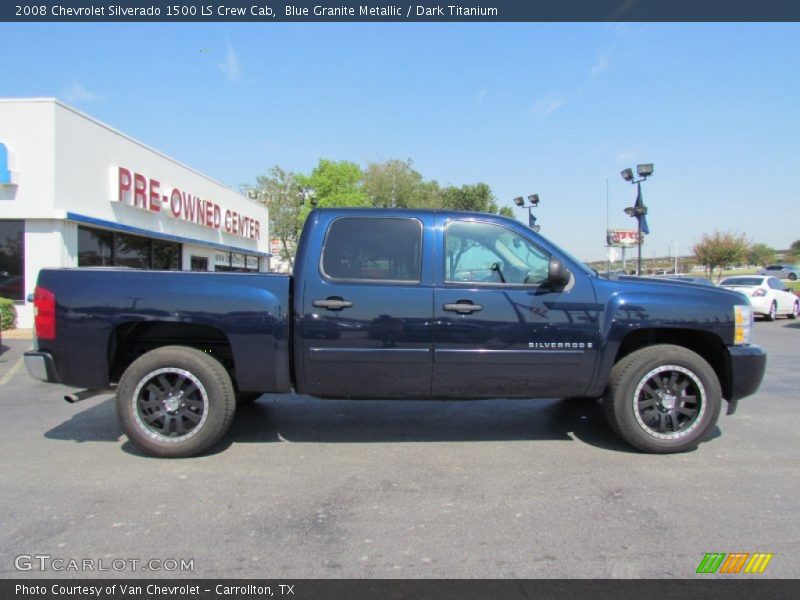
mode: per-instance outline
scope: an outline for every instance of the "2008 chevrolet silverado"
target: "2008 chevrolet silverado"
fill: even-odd
[[[116,386],[118,419],[125,433],[139,448],[154,456],[181,457],[205,452],[226,433],[238,404],[266,393],[297,392],[324,398],[438,399],[602,397],[611,427],[633,446],[647,452],[667,453],[689,450],[707,438],[717,422],[723,397],[731,414],[740,398],[755,393],[763,376],[767,355],[751,343],[752,315],[747,299],[738,293],[686,283],[599,275],[519,222],[494,215],[453,212],[322,208],[309,214],[299,242],[293,275],[138,271],[110,269],[48,269],[41,271],[34,296],[36,347],[24,357],[31,376],[95,391]]]

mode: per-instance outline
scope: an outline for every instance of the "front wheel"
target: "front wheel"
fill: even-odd
[[[158,457],[190,457],[208,450],[223,436],[230,426],[236,406],[234,390],[229,374],[217,360],[196,349],[182,346],[167,346],[150,351],[135,360],[125,371],[118,385],[116,404],[119,423],[129,440],[146,453]]]
[[[708,437],[716,424],[721,406],[721,388],[715,372],[702,356],[680,346],[662,344],[648,347],[635,351],[623,358],[613,367],[604,399],[604,409],[610,425],[623,439],[638,449],[652,453],[676,453],[693,449]]]

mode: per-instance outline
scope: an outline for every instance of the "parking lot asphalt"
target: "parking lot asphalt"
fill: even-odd
[[[239,409],[230,434],[209,454],[195,459],[159,460],[142,456],[119,432],[111,394],[69,405],[61,398],[70,388],[33,381],[21,366],[20,357],[31,341],[5,339],[0,357],[0,577],[130,577],[387,578],[696,577],[695,570],[706,552],[766,552],[775,554],[762,577],[800,577],[799,463],[800,377],[797,361],[800,321],[756,322],[754,341],[768,350],[768,372],[759,394],[742,401],[735,416],[722,416],[713,438],[691,453],[662,456],[640,454],[618,441],[605,422],[599,402],[567,400],[450,402],[322,401],[300,396],[263,396],[255,405]],[[15,568],[20,556],[46,555],[54,559],[127,560],[123,571],[61,571]],[[142,570],[142,564],[150,560],[192,560],[191,572]]]

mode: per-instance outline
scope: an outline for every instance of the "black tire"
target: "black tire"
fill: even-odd
[[[118,421],[129,440],[150,456],[175,458],[195,456],[211,448],[227,431],[232,421],[236,405],[234,390],[229,374],[217,360],[196,349],[180,346],[166,346],[148,352],[140,357],[127,368],[119,383],[116,402]]]
[[[263,394],[259,392],[237,392],[235,396],[236,396],[236,404],[240,406],[252,404],[262,396]]]
[[[789,273],[788,278],[789,280],[793,281],[797,280],[797,275],[794,273]]]
[[[765,318],[768,321],[774,321],[777,317],[777,303],[773,302],[770,307],[770,309]]]
[[[681,346],[661,344],[639,349],[624,357],[613,366],[603,403],[607,419],[617,434],[634,447],[649,453],[676,453],[693,449],[709,436],[717,422],[721,406],[721,387],[715,372],[701,356]]]
[[[800,300],[796,300],[794,303],[792,310],[788,315],[788,318],[793,320],[798,318],[798,315],[800,315]]]

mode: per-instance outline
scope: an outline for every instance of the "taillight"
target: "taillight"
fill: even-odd
[[[34,296],[35,332],[38,339],[50,340],[54,340],[56,336],[56,304],[55,295],[50,291],[44,288],[37,286],[34,292]]]
[[[752,294],[753,297],[761,297],[765,296],[767,292],[763,289],[761,288],[757,288]]]

